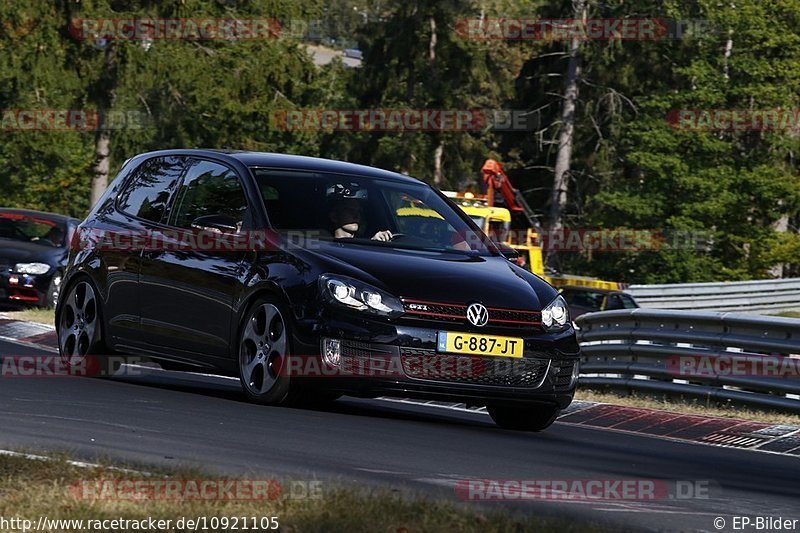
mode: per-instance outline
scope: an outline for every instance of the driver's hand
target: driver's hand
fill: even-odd
[[[391,240],[393,236],[392,232],[388,230],[383,230],[385,231],[380,231],[375,234],[372,238],[372,240],[385,241],[389,241]]]

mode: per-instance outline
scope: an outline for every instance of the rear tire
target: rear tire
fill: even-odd
[[[120,358],[112,357],[104,339],[104,326],[102,318],[102,307],[98,292],[87,278],[82,277],[71,284],[65,293],[65,300],[59,308],[59,313],[56,317],[59,353],[65,368],[73,376],[109,377],[114,375],[123,362]]]
[[[535,432],[536,431],[541,431],[549,427],[556,420],[561,410],[557,407],[535,406],[527,407],[490,406],[486,407],[490,415],[496,424],[502,428],[511,430]]]

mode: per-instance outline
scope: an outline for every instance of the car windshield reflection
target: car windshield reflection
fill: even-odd
[[[65,226],[55,221],[39,218],[34,218],[23,214],[3,213],[0,217],[0,238],[32,243],[54,247],[63,247],[66,231]]]
[[[432,252],[454,252],[469,255],[489,255],[495,252],[482,233],[474,229],[448,202],[426,185],[354,176],[256,168],[254,172],[272,227],[281,232],[298,232],[314,236],[320,240],[333,241],[343,244],[377,246]]]

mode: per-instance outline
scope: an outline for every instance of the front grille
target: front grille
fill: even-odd
[[[396,353],[392,349],[385,346],[376,346],[370,343],[348,340],[343,340],[341,344],[341,353],[340,368],[343,375],[367,376],[370,375],[390,375],[394,369],[392,369],[390,363],[392,355]]]
[[[407,315],[417,317],[423,317],[436,320],[441,320],[461,322],[466,320],[466,305],[446,304],[442,304],[403,299],[404,309]]]
[[[550,363],[550,359],[526,358],[521,359],[494,357],[467,356],[440,354],[431,350],[401,348],[400,353],[403,370],[408,377],[427,380],[487,385],[538,388],[546,377]]]
[[[401,300],[403,304],[406,317],[447,322],[467,323],[466,316],[468,304],[447,303],[403,298]],[[487,307],[489,315],[488,325],[493,326],[526,328],[541,326],[541,313],[537,311],[507,308]]]

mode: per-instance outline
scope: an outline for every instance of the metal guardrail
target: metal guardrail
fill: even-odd
[[[738,313],[702,313],[641,308],[585,314],[576,319],[582,354],[580,384],[592,386],[606,386],[735,403],[743,405],[774,408],[800,413],[800,319],[768,317]]]
[[[632,285],[625,291],[633,295],[642,307],[653,308],[704,311],[776,311],[788,309],[800,309],[800,278],[777,279],[735,282],[670,284],[654,285]]]

